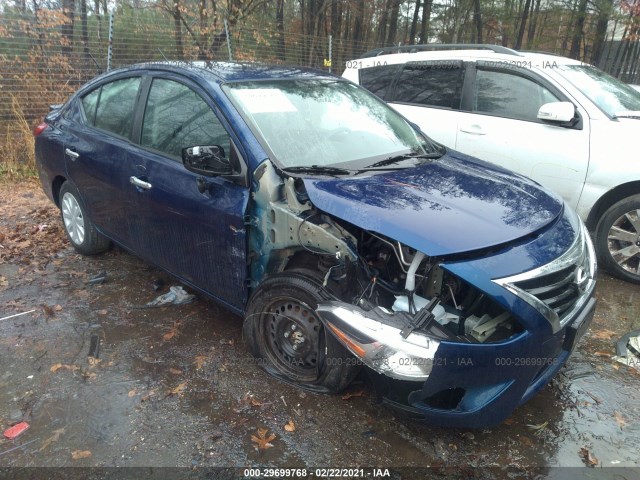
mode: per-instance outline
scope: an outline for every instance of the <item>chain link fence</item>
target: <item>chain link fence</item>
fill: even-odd
[[[209,19],[204,23],[180,21],[171,11],[157,7],[120,7],[115,14],[96,14],[99,9],[83,15],[82,11],[66,12],[59,10],[38,9],[34,11],[6,10],[0,14],[0,154],[4,162],[11,155],[15,161],[32,161],[32,127],[49,111],[49,105],[62,102],[81,85],[98,74],[117,67],[144,62],[170,60],[246,61],[315,67],[338,74],[344,70],[346,61],[357,58],[368,50],[381,46],[372,41],[357,43],[329,35],[309,36],[288,31],[280,32],[275,28],[248,28],[239,23],[230,27],[224,18]],[[614,50],[612,41],[603,57],[602,67],[628,81],[639,80],[640,70],[636,62],[631,62],[633,68],[629,71],[613,68],[622,64],[618,57],[636,59],[640,54],[640,42],[634,40],[623,47],[620,41]]]

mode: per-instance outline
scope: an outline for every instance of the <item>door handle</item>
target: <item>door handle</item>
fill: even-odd
[[[79,153],[76,152],[68,148],[65,148],[65,154],[70,157],[71,160],[73,161],[77,160],[80,156]]]
[[[131,176],[130,179],[130,183],[135,186],[145,190],[148,190],[152,188],[151,184],[140,179],[135,176]]]
[[[476,124],[471,125],[459,127],[461,132],[472,134],[475,135],[486,135],[486,133],[482,128],[481,126]]]

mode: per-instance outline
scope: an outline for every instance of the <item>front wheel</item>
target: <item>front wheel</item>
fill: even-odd
[[[244,337],[249,349],[264,370],[279,379],[313,391],[331,393],[339,392],[348,386],[359,371],[358,361],[327,331],[315,311],[319,302],[333,298],[320,283],[309,277],[295,272],[288,272],[270,276],[260,284],[250,299],[244,323]]]
[[[110,241],[98,232],[89,218],[82,204],[78,193],[75,187],[66,181],[61,187],[59,195],[59,201],[62,220],[66,234],[74,248],[80,253],[87,255],[92,255],[100,253],[108,249],[110,245]]]
[[[600,264],[613,275],[624,280],[635,283],[640,283],[640,195],[634,195],[621,200],[609,208],[601,218],[596,229],[596,249]]]

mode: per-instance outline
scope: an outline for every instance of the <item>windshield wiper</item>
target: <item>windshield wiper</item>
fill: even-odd
[[[297,173],[320,174],[324,174],[333,176],[344,175],[348,175],[354,173],[352,170],[337,167],[317,165],[313,165],[309,166],[294,166],[290,167],[282,168],[282,171],[289,173]]]
[[[440,152],[432,152],[434,153],[420,154],[406,154],[394,156],[388,158],[377,162],[364,168],[367,169],[372,169],[386,166],[402,162],[402,161],[410,159],[438,159],[444,154]]]
[[[627,118],[640,119],[640,111],[623,111],[619,112],[616,112],[613,117],[614,119],[617,118]]]

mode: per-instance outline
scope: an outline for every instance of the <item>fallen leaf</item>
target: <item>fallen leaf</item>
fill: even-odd
[[[53,431],[53,436],[51,436],[44,441],[41,447],[38,451],[41,451],[49,447],[50,444],[59,440],[60,435],[64,433],[65,429],[64,427]]]
[[[55,311],[58,312],[62,310],[64,308],[61,305],[57,304],[53,307],[54,312]]]
[[[264,404],[263,403],[259,401],[252,397],[251,397],[249,401],[250,401],[251,405],[256,407],[260,407]]]
[[[255,450],[265,450],[274,446],[270,442],[276,438],[276,434],[271,434],[267,437],[268,429],[263,429],[259,428],[257,431],[257,436],[253,435],[251,437],[252,442],[256,443]]]
[[[8,281],[4,276],[0,276],[0,286],[8,286]]]
[[[295,425],[292,419],[290,419],[288,423],[284,425],[284,430],[288,432],[294,432],[296,429]]]
[[[136,394],[137,396],[137,391],[135,389],[128,391],[128,397],[130,398],[135,396]]]
[[[187,382],[183,382],[174,388],[169,390],[169,395],[182,395],[182,394],[186,388],[187,384]]]
[[[342,396],[342,400],[348,400],[354,397],[360,397],[364,396],[364,391],[362,390],[358,390],[358,391],[346,393],[346,394]]]
[[[606,329],[591,333],[591,337],[597,339],[605,339],[607,340],[612,338],[616,336],[616,332]]]
[[[91,357],[88,357],[87,356],[89,365],[93,367],[97,365],[103,360],[98,358],[93,357],[89,356]]]
[[[595,351],[594,354],[595,356],[604,357],[611,357],[611,354],[606,352]]]
[[[43,304],[42,307],[46,316],[48,317],[52,317],[54,315],[54,311],[53,308],[52,308],[47,305]]]
[[[144,395],[141,399],[141,402],[145,402],[149,400],[150,400],[150,398],[156,394],[155,390],[150,390],[148,394]]]
[[[102,310],[98,310],[97,313],[100,315],[106,315],[108,314],[108,310],[104,309],[100,309]]]
[[[59,363],[55,363],[50,369],[51,372],[54,373],[61,369],[71,370],[72,371],[76,371],[80,369],[81,368],[75,365],[68,365]]]
[[[84,451],[76,450],[71,453],[72,459],[75,460],[91,457],[91,451],[86,450]]]
[[[172,331],[169,332],[163,335],[163,340],[166,341],[167,341],[173,338],[176,334],[176,332],[172,330]]]
[[[627,425],[627,423],[623,416],[618,412],[616,411],[614,411],[614,415],[617,423],[620,428],[622,428]]]
[[[206,356],[196,356],[195,358],[196,370],[200,370],[204,364],[207,358]]]
[[[169,369],[169,372],[174,375],[180,375],[182,374],[182,370],[178,369],[172,367],[172,368]]]
[[[585,464],[590,467],[593,467],[599,463],[598,459],[593,456],[590,451],[586,447],[582,447],[580,450],[580,454],[582,457]]]

